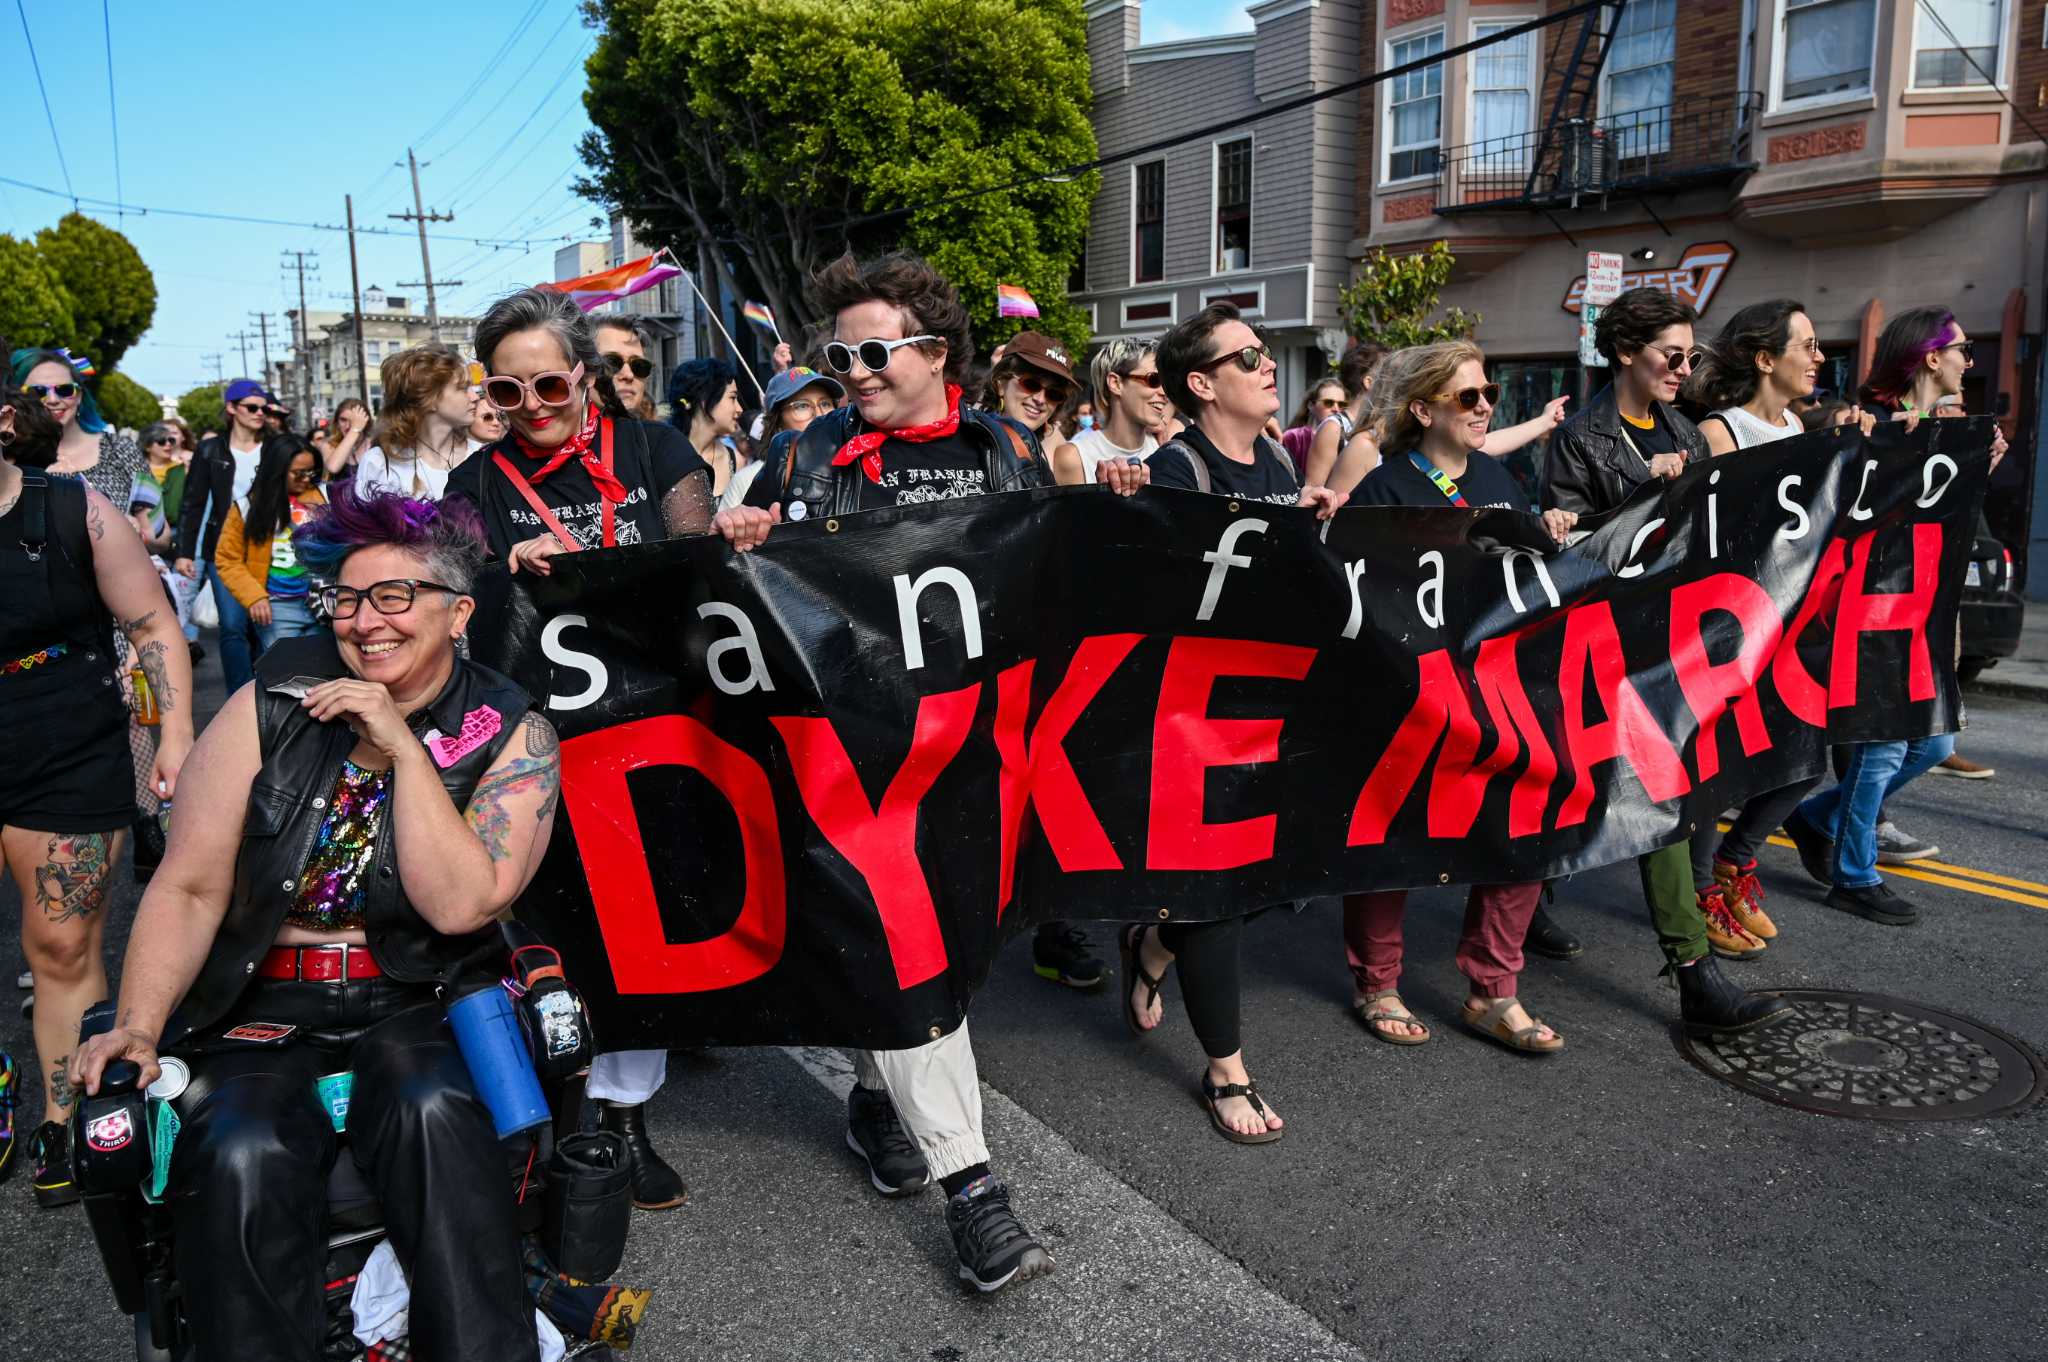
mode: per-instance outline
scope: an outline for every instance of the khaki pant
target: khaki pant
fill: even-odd
[[[965,1019],[958,1028],[937,1040],[911,1049],[880,1051],[849,1050],[860,1087],[887,1092],[907,1132],[915,1139],[935,1181],[989,1160],[982,1132],[982,1112],[977,1065]]]

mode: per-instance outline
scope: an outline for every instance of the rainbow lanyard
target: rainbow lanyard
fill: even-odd
[[[1445,473],[1427,460],[1416,451],[1411,450],[1408,456],[1416,468],[1428,478],[1452,505],[1462,508],[1468,507],[1468,503],[1458,489],[1457,484]]]

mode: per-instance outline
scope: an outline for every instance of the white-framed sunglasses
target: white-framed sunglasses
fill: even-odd
[[[839,374],[851,374],[856,359],[871,372],[881,372],[887,368],[896,350],[908,345],[939,340],[935,335],[922,334],[897,339],[888,340],[872,338],[851,345],[835,340],[824,346],[824,360],[828,368]]]

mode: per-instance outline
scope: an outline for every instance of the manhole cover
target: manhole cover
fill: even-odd
[[[1708,1039],[1680,1038],[1680,1049],[1698,1068],[1752,1095],[1810,1112],[1853,1118],[1920,1121],[1977,1119],[2016,1111],[2048,1090],[2048,1070],[2027,1047],[1989,1025],[1896,998],[1834,990],[1775,990],[1764,993],[1793,1003],[1794,1014],[1770,1027],[1733,1036]]]

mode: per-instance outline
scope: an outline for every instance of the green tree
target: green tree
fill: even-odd
[[[122,372],[105,373],[96,384],[95,397],[102,412],[114,426],[139,430],[161,417],[161,405],[157,396]]]
[[[0,233],[0,338],[15,347],[75,346],[77,338],[71,298],[57,274],[33,243]]]
[[[219,431],[225,423],[223,387],[217,383],[194,388],[183,394],[177,401],[177,414],[199,435]]]
[[[1438,240],[1422,253],[1391,254],[1376,247],[1361,262],[1357,277],[1339,291],[1339,311],[1353,340],[1374,342],[1395,349],[1469,337],[1482,318],[1453,307],[1436,320],[1429,320],[1439,306],[1439,297],[1454,268],[1454,257],[1444,240]]]
[[[1085,314],[1064,299],[1100,176],[1038,183],[937,203],[1095,157],[1082,0],[586,0],[585,13],[600,35],[588,69],[587,111],[595,127],[581,148],[592,175],[578,187],[592,199],[623,205],[639,236],[670,245],[689,267],[701,242],[730,246],[711,251],[725,290],[764,297],[791,341],[820,317],[804,278],[847,248],[865,254],[900,246],[926,255],[959,289],[985,351],[1028,324],[1081,348],[1088,338]],[[1026,287],[1045,314],[1037,324],[996,318],[995,285],[1001,281]]]
[[[91,357],[102,371],[112,370],[127,351],[147,331],[154,315],[158,295],[151,272],[127,237],[75,211],[37,234],[37,249],[62,282],[70,298],[77,342],[73,348]]]

